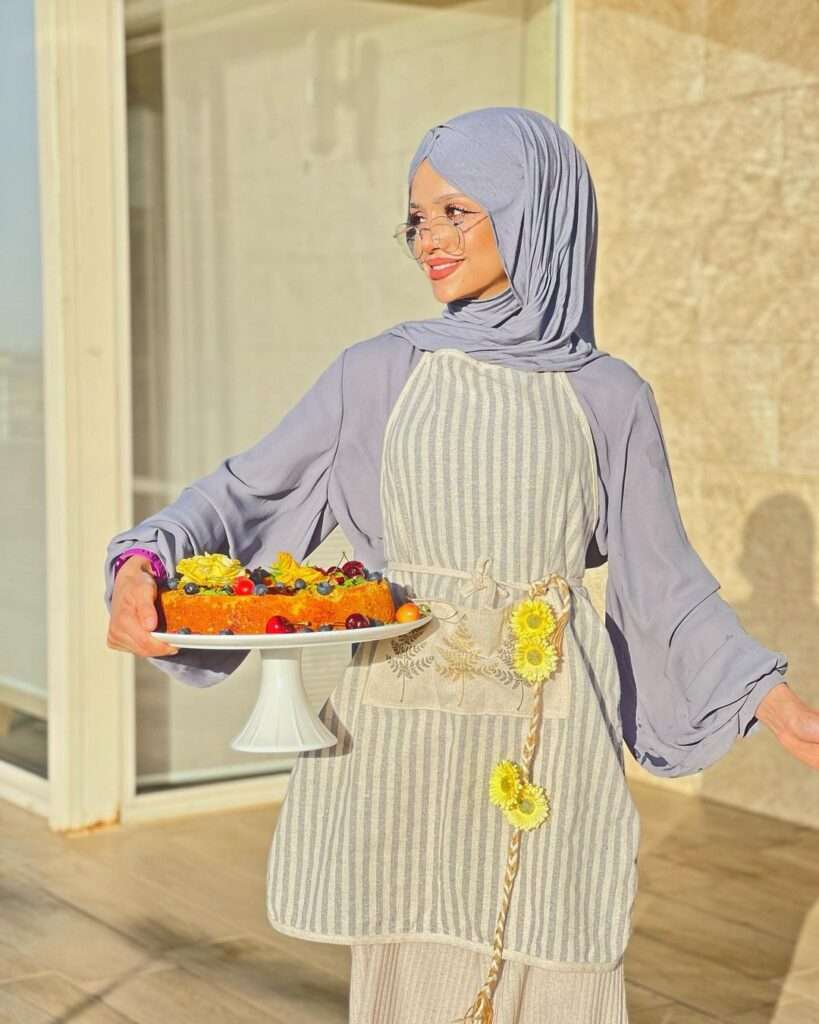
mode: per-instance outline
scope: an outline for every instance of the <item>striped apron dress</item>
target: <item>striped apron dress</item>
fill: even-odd
[[[267,917],[274,929],[299,938],[352,945],[351,1023],[426,1024],[464,1019],[501,1024],[625,1024],[627,1017],[623,965],[636,893],[640,822],[624,776],[619,676],[609,636],[582,583],[586,551],[598,520],[596,458],[590,427],[564,372],[527,372],[481,361],[455,348],[424,351],[398,397],[385,428],[380,483],[386,574],[398,600],[427,601],[434,620],[398,638],[361,643],[318,716],[339,739],[335,746],[298,755],[267,857]],[[517,602],[534,596],[548,603],[562,627],[562,657],[549,678],[535,687],[516,670],[510,646],[510,615]],[[535,827],[516,827],[489,795],[489,777],[500,762],[514,762],[547,797],[548,817]]]

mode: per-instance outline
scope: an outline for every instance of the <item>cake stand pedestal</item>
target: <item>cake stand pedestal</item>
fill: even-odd
[[[402,635],[427,624],[433,617],[428,614],[414,621],[348,630],[318,631],[314,633],[222,635],[152,632],[152,636],[181,649],[260,650],[262,662],[260,691],[254,708],[246,724],[230,745],[233,750],[255,753],[289,753],[321,749],[337,744],[337,737],[327,729],[311,706],[304,687],[302,672],[302,651],[306,648],[344,643],[370,642]]]

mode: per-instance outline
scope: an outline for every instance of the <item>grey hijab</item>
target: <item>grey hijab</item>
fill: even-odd
[[[544,114],[520,107],[486,107],[461,114],[426,131],[411,161],[408,179],[408,194],[417,168],[426,157],[438,174],[486,208],[511,287],[494,297],[482,300],[462,299],[447,304],[440,317],[400,322],[386,332],[406,339],[419,349],[457,348],[483,360],[525,370],[573,370],[606,353],[596,348],[593,321],[593,293],[597,239],[597,215],[594,189],[586,162],[568,135]]]

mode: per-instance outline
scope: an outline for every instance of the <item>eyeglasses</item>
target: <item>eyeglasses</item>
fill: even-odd
[[[399,224],[393,235],[403,252],[410,258],[416,261],[420,259],[422,251],[422,231],[429,231],[434,247],[438,247],[450,254],[459,256],[463,254],[465,245],[464,233],[488,217],[488,213],[463,228],[462,225],[467,216],[474,216],[474,214],[468,214],[455,220],[445,217],[435,218],[426,225],[418,225],[410,223]]]

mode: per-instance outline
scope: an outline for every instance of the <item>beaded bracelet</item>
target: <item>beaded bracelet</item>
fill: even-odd
[[[134,547],[126,550],[116,557],[113,563],[113,573],[115,578],[122,565],[132,556],[139,554],[148,558],[153,576],[159,580],[164,580],[168,575],[166,568],[161,558],[155,553],[143,548]]]

